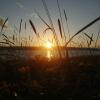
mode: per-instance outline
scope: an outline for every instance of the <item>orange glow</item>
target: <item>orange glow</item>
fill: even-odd
[[[46,48],[51,49],[53,46],[53,44],[49,41],[47,41],[45,45]]]
[[[51,53],[48,49],[47,53],[47,57],[50,61],[51,57]]]

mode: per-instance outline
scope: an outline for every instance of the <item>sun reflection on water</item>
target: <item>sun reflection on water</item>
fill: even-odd
[[[48,50],[47,52],[47,56],[48,60],[51,60],[52,56],[52,54],[51,50]]]

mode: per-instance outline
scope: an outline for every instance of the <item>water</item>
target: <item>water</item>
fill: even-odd
[[[59,52],[58,54],[57,50],[40,50],[39,49],[37,50],[28,49],[28,50],[23,49],[25,50],[21,49],[23,50],[19,49],[21,50],[17,49],[0,49],[0,59],[5,59],[3,60],[10,59],[20,59],[18,58],[27,59],[31,59],[43,57],[46,57],[50,59],[53,57],[59,57]],[[69,49],[68,53],[70,57],[74,57],[83,56],[92,55],[90,54],[95,55],[100,55],[100,49],[91,49],[91,53],[89,49]],[[62,50],[61,53],[63,57],[65,57],[66,51],[64,50]]]

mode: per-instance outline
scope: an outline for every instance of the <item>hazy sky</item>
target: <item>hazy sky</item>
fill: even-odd
[[[8,17],[9,19],[9,24],[13,27],[14,23],[19,29],[19,25],[21,18],[27,23],[28,31],[29,33],[31,26],[30,28],[28,20],[31,19],[37,27],[40,33],[44,30],[45,26],[41,21],[36,15],[34,11],[34,8],[37,9],[37,10],[44,19],[48,22],[48,19],[43,8],[43,6],[41,0],[0,0],[0,16],[5,18]],[[59,0],[60,6],[62,10],[62,16],[63,14],[63,9],[65,9],[67,13],[69,27],[70,29],[70,35],[72,35],[85,25],[87,24],[96,18],[100,16],[100,0]],[[58,30],[57,22],[58,17],[59,19],[59,14],[57,6],[57,0],[45,0],[50,11],[51,16],[55,26]],[[100,22],[97,23],[87,30],[91,36],[91,32],[95,33],[95,35],[98,31],[100,27]],[[66,24],[65,26],[65,30],[67,33]],[[63,18],[64,23],[65,25],[65,18],[64,20]],[[62,17],[64,18],[64,16]],[[24,32],[24,29],[23,30]],[[30,33],[31,35],[31,32]]]

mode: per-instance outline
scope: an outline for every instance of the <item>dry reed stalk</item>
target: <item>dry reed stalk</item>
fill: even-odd
[[[7,17],[3,24],[1,30],[1,34],[3,30],[5,25],[8,20],[8,19]]]
[[[61,39],[62,37],[62,30],[60,20],[58,18],[58,24],[60,33]]]
[[[22,18],[20,22],[19,33],[19,47],[21,44],[21,32],[22,22]]]
[[[4,40],[5,40],[14,45],[15,45],[14,42],[11,42],[8,37],[4,34],[1,35],[4,36]]]
[[[49,11],[46,4],[45,0],[42,0],[43,5],[46,12],[48,18],[51,26],[50,26],[52,30],[55,41],[58,49],[59,55],[62,62],[62,57],[61,52],[59,46],[59,41],[56,34],[53,24]]]
[[[89,43],[87,39],[87,46],[89,49]]]
[[[88,50],[89,48],[90,55],[92,55],[92,51],[91,53],[92,49],[91,51],[91,46],[93,38],[93,34],[92,33],[90,41],[87,40]]]
[[[91,38],[89,44],[90,46],[92,43],[93,39],[93,35],[92,33]]]
[[[25,46],[27,46],[27,40],[28,42],[27,34],[26,29],[27,31],[27,24],[26,21],[24,26],[25,28],[25,35],[26,37]]]
[[[38,32],[37,34],[37,31],[32,21],[30,19],[29,22],[36,36],[39,43],[39,45],[40,47],[40,43],[39,39],[40,37]]]
[[[46,28],[43,32],[45,35],[46,31],[51,30],[52,32],[52,29],[50,28]]]
[[[21,31],[22,23],[22,19],[21,19],[20,23],[19,34]]]
[[[18,31],[18,30],[16,26],[14,24],[14,28],[15,38],[16,47],[18,42],[17,36],[18,34],[17,35]],[[17,32],[16,33],[16,31],[17,31]]]
[[[7,42],[0,42],[0,44],[6,44],[11,45]]]
[[[49,28],[50,28],[50,26],[39,14],[36,10],[37,9],[34,10],[37,15],[45,25]]]
[[[87,33],[81,32],[86,36],[92,41],[94,41]]]
[[[91,50],[89,41],[87,39],[87,44],[90,55],[91,55]]]
[[[58,18],[58,23],[60,34],[61,38],[63,38],[62,34],[62,30],[60,20]],[[69,55],[68,57],[68,52],[67,47],[65,47],[66,53],[66,55],[65,55],[68,60]],[[66,38],[65,37],[65,39],[66,39]]]
[[[37,36],[37,32],[35,27],[32,21],[30,19],[29,21],[31,26],[36,36]]]
[[[99,29],[97,37],[95,43],[95,47],[94,45],[95,49],[97,47],[97,43],[99,38],[100,33],[100,29]]]
[[[59,11],[60,19],[61,21],[62,31],[64,35],[65,43],[66,41],[66,37],[64,28],[63,21],[62,17],[61,12],[59,1],[60,0],[57,0],[57,3]]]
[[[66,46],[71,42],[74,37],[75,37],[83,31],[95,23],[100,20],[100,17],[97,18],[91,22],[81,29],[79,31],[73,35],[65,45]]]
[[[35,8],[34,10],[37,15],[41,20],[47,27],[43,32],[43,38],[47,30],[51,30],[52,32],[52,29],[48,23],[44,20],[36,10]]]
[[[1,35],[3,36],[8,40],[10,39],[4,34]]]
[[[14,43],[10,41],[5,38],[2,40],[4,40],[11,45],[11,44],[14,45],[16,45]]]
[[[67,26],[68,33],[70,36],[69,32],[71,32],[69,30],[68,19],[67,15],[65,10],[64,9],[64,14]],[[70,38],[70,37],[69,36],[69,38]]]
[[[69,28],[68,24],[68,20],[67,15],[65,10],[64,9],[64,14],[67,26],[68,34],[69,34],[69,38],[70,40]],[[68,50],[67,49],[67,45],[65,49],[66,49],[66,56],[68,60],[69,57]],[[70,45],[71,47],[71,42]]]

